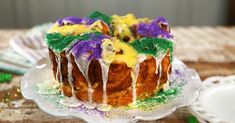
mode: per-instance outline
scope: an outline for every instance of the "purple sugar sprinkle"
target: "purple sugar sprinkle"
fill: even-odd
[[[157,17],[152,21],[154,21],[158,23],[160,22],[165,23],[168,25],[168,23],[166,19],[161,16]]]
[[[72,49],[73,54],[77,57],[76,58],[80,57],[82,55],[88,55],[88,60],[97,59],[101,58],[102,47],[101,49],[102,40],[105,38],[110,38],[107,36],[103,35],[99,35],[91,34],[90,39],[81,41],[77,41],[79,42],[75,44]]]
[[[58,22],[59,26],[61,26],[65,24],[65,22],[69,24],[80,24],[81,23],[83,19],[81,18],[79,18],[75,16],[69,16],[62,19],[60,19],[56,22]]]
[[[83,19],[84,23],[85,21],[87,25],[91,25],[92,24],[99,19],[95,18],[90,18],[84,17]]]
[[[179,70],[175,70],[175,74],[178,75],[182,74],[180,73]]]
[[[85,18],[81,18],[74,16],[69,16],[67,17],[66,17],[62,19],[57,20],[57,24],[58,22],[59,26],[63,26],[65,23],[66,21],[66,24],[71,24],[71,25],[75,24],[79,24],[83,23],[89,25],[90,25],[96,21],[98,19],[92,19],[84,17]]]
[[[160,27],[159,23],[163,24],[167,26],[169,26],[169,25],[165,18],[164,18],[160,16],[161,17],[157,17],[150,23],[141,23],[138,25],[137,32],[140,35],[146,37],[161,37],[159,36],[166,38],[173,38],[173,36],[168,32],[164,30]]]
[[[98,116],[104,118],[105,114],[105,112],[97,110],[98,109],[88,109],[83,105],[75,108],[69,108],[70,111],[76,113],[82,113],[87,115]]]

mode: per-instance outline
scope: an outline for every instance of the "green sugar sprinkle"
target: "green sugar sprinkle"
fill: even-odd
[[[162,104],[166,103],[171,100],[177,97],[177,95],[179,95],[182,89],[180,86],[178,87],[174,87],[165,91],[160,91],[158,92],[154,95],[153,96],[143,100],[137,100],[137,107],[141,109],[148,110],[150,110],[156,106],[160,104]]]
[[[12,75],[7,73],[0,73],[0,83],[4,83],[8,82],[12,80]]]
[[[191,115],[187,118],[187,123],[199,123],[199,122],[195,116]]]
[[[93,19],[97,18],[103,20],[105,23],[110,24],[111,20],[112,19],[108,16],[100,12],[96,11],[92,13],[87,17],[91,18],[95,18]]]
[[[166,53],[168,49],[170,52],[170,58],[172,62],[173,43],[173,42],[170,41],[166,39],[160,38],[143,38],[139,40],[136,40],[130,43],[131,46],[136,49],[138,53],[149,54],[149,55],[158,56],[163,53]]]
[[[173,44],[174,43],[166,39],[158,38],[141,38],[143,39],[132,41],[134,42],[128,43],[128,44],[134,48],[138,53],[149,54],[149,55],[158,56],[167,52],[168,49],[170,52],[170,60],[172,61]],[[75,42],[76,44],[76,40],[81,40],[79,41],[87,40],[90,38],[90,34],[101,35],[101,33],[96,31],[95,32],[91,32],[78,35],[74,36],[73,35],[69,35],[65,36],[59,33],[52,33],[46,34],[46,42],[49,48],[53,49],[54,51],[59,52],[63,51],[66,48],[70,48]],[[126,43],[125,41],[124,43]]]
[[[59,33],[52,33],[46,34],[46,37],[45,37],[47,45],[48,45],[48,47],[56,51],[56,52],[60,52],[64,50],[64,49],[72,46],[72,44],[77,43],[74,41],[78,40],[82,41],[83,40],[88,40],[90,38],[90,34],[101,35],[101,33],[99,32],[89,32],[91,33],[87,33],[80,35],[75,35],[77,36],[69,35],[65,36]]]

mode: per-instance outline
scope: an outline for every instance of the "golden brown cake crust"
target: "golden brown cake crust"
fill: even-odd
[[[79,69],[72,54],[68,54],[71,60],[69,62],[66,56],[67,55],[65,51],[57,55],[51,50],[49,48],[49,55],[52,65],[52,70],[55,77],[57,77],[58,81],[62,83],[61,89],[64,95],[70,97],[72,96],[72,93],[80,100],[84,101],[88,101],[88,85],[86,80],[82,73]],[[143,99],[148,97],[154,94],[157,89],[168,81],[168,75],[171,71],[171,65],[170,60],[169,53],[167,53],[161,62],[161,71],[159,65],[155,58],[149,55],[146,60],[143,61],[140,65],[139,71],[136,84],[136,91],[137,99]],[[132,88],[132,79],[131,74],[132,68],[129,68],[126,63],[118,61],[113,61],[109,67],[107,87],[107,104],[114,106],[120,106],[127,105],[132,102],[133,97]],[[88,71],[88,75],[93,91],[92,98],[93,102],[98,103],[102,103],[103,97],[103,86],[102,73],[101,66],[98,60],[91,60]],[[68,81],[68,62],[72,64],[71,71],[72,75],[71,75],[73,87],[74,92],[72,92],[72,87]],[[61,74],[59,76],[57,70],[58,65],[60,65],[60,69]],[[62,62],[57,62],[59,56],[61,61]],[[156,68],[158,72],[156,74]]]

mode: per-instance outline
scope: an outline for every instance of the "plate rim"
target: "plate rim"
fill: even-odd
[[[222,123],[220,122],[230,123],[230,121],[226,121],[226,120],[215,116],[208,111],[205,110],[200,102],[201,102],[202,95],[201,97],[200,94],[193,104],[189,107],[191,112],[195,115],[200,119],[204,120],[205,122],[207,121],[215,123]],[[206,79],[202,82],[202,88],[200,92],[201,94],[204,93],[208,92],[210,90],[206,90],[209,89],[218,88],[218,86],[223,86],[234,85],[235,87],[235,81],[227,83],[226,80],[232,79],[231,78],[235,80],[235,75],[230,75],[228,76],[213,76]]]
[[[141,120],[144,121],[150,121],[160,119],[170,115],[171,114],[178,108],[179,108],[191,105],[197,98],[199,95],[200,91],[202,87],[202,83],[199,74],[195,71],[197,70],[188,67],[180,60],[178,58],[174,57],[174,60],[178,61],[181,65],[182,63],[182,67],[186,67],[189,70],[196,74],[197,78],[199,82],[198,83],[198,87],[193,96],[195,96],[190,98],[191,100],[186,103],[177,103],[177,106],[172,107],[168,110],[163,115],[159,116],[152,116],[144,117],[138,116],[134,118],[130,119],[129,118],[129,122],[136,122]],[[50,67],[49,60],[44,58],[45,59],[41,59],[37,64],[30,68],[29,72],[26,73],[23,77],[21,81],[21,83],[20,88],[23,96],[27,99],[34,101],[41,110],[46,113],[52,116],[68,119],[73,118],[78,118],[88,122],[93,120],[85,119],[83,117],[75,116],[72,114],[67,113],[63,115],[54,114],[50,112],[49,111],[44,109],[44,108],[38,101],[38,100],[32,97],[31,97],[24,93],[23,87],[22,87],[25,80],[36,67],[38,65],[44,62],[41,62],[47,60],[47,63],[43,63],[47,66],[49,65]],[[199,86],[200,84],[200,88]]]

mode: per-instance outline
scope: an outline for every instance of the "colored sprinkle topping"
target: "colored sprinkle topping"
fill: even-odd
[[[143,38],[139,40],[136,40],[130,43],[131,46],[135,48],[138,52],[138,53],[149,54],[154,56],[158,56],[162,54],[164,54],[169,50],[172,57],[172,55],[173,49],[173,42],[170,41],[166,39],[160,38]],[[172,58],[171,56],[171,60]]]
[[[65,36],[59,33],[50,33],[46,35],[46,42],[50,48],[54,49],[55,51],[60,52],[66,48],[70,48],[77,40],[87,40],[89,39],[91,35],[101,35],[101,33],[99,32],[94,32],[90,33],[86,33],[82,35],[76,35],[78,36],[71,35]]]
[[[151,108],[155,108],[156,105],[167,103],[169,101],[177,97],[177,95],[179,95],[182,89],[181,86],[179,86],[177,87],[171,88],[167,90],[163,91],[158,91],[160,92],[154,93],[156,94],[152,96],[143,100],[137,100],[137,107],[142,109],[145,110],[151,110]]]
[[[110,24],[111,20],[112,19],[108,16],[100,12],[96,11],[92,13],[89,15],[89,18],[94,19],[100,19],[104,21],[105,23]]]
[[[8,82],[12,80],[12,75],[7,73],[0,73],[0,83],[4,83]]]
[[[125,62],[126,63],[128,67],[130,67],[134,68],[134,67],[137,63],[137,53],[135,49],[126,43],[124,42],[122,42],[116,38],[112,38],[114,39],[104,39],[102,45],[101,44],[102,50],[102,57],[105,63],[111,63],[113,61],[120,61],[120,60]]]
[[[66,49],[68,50],[73,49],[71,50],[77,58],[81,56],[85,57],[89,60],[103,58],[101,59],[106,59],[107,62],[112,59],[112,60],[116,60],[121,57],[123,59],[128,59],[128,57],[132,57],[137,59],[137,55],[140,54],[153,55],[151,56],[157,57],[162,55],[169,51],[172,59],[172,55],[174,44],[174,40],[173,36],[170,31],[169,25],[165,18],[161,17],[157,17],[153,20],[145,18],[136,18],[133,14],[129,14],[122,16],[114,15],[110,17],[102,13],[96,11],[92,13],[87,17],[81,18],[73,16],[70,16],[63,19],[59,19],[55,25],[49,30],[45,37],[46,42],[49,48],[57,52],[61,52]],[[103,40],[107,38],[112,42],[109,46],[102,47]],[[113,48],[113,51],[109,51],[109,53],[103,53],[107,51],[107,47],[109,48]],[[133,61],[133,66],[135,60],[131,60]]]
[[[60,93],[59,88],[60,88],[60,84],[57,82],[45,81],[45,82],[37,84],[38,88],[38,93],[43,94],[59,94]]]
[[[137,33],[142,37],[160,37],[169,38],[173,38],[173,36],[169,33],[170,29],[169,31],[169,25],[165,18],[164,18],[160,16],[160,17],[155,18],[151,23],[140,23],[137,29]]]
[[[101,48],[102,40],[106,38],[108,38],[110,37],[103,35],[98,34],[100,35],[95,34],[97,33],[93,33],[89,35],[89,39],[84,40],[78,39],[78,42],[73,46],[72,51],[75,55],[77,58],[83,55],[83,57],[85,56],[89,60],[101,58],[101,54],[102,50]]]
[[[59,26],[69,25],[80,24],[85,24],[89,25],[95,22],[97,19],[86,18],[85,16],[85,18],[81,18],[74,16],[67,16],[69,17],[65,17],[64,19],[59,19],[57,22]]]

